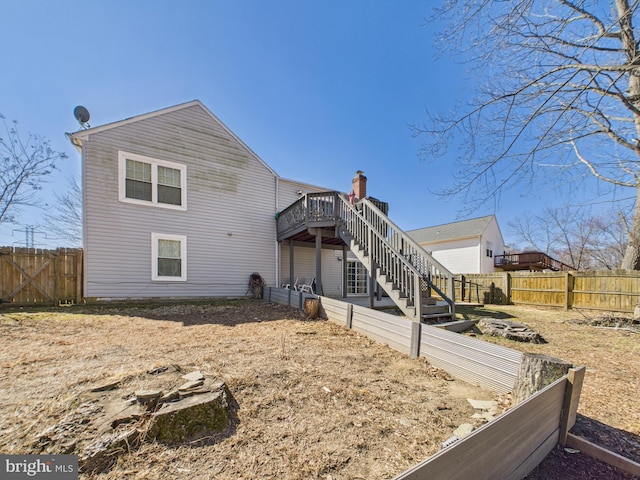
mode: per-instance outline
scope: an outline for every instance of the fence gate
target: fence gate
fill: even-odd
[[[82,299],[82,249],[75,249],[61,248],[54,250],[49,250],[25,248],[1,247],[0,252],[0,300],[4,303],[9,303],[15,305],[58,305],[62,302],[72,303],[80,303]]]

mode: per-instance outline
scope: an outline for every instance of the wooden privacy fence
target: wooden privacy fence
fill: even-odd
[[[519,480],[532,471],[557,444],[566,445],[572,438],[568,431],[574,425],[585,368],[581,367],[569,370],[569,373],[470,434],[397,476],[395,480],[462,479],[489,480],[499,479]],[[319,297],[322,313],[326,318],[413,357],[424,357],[433,365],[462,380],[488,388],[498,393],[511,392],[516,382],[523,354],[517,351],[397,316],[369,309],[331,298]],[[268,288],[265,293],[265,300],[300,307],[306,298],[318,296],[282,289]]]
[[[640,297],[640,271],[616,270],[610,271],[562,272],[508,272],[485,274],[474,274],[456,275],[456,300],[489,304],[518,304],[550,307],[600,310],[622,312],[633,312]]]
[[[26,248],[0,247],[0,300],[4,303],[9,303],[15,305],[58,305],[62,303],[81,303],[83,296],[82,288],[83,280],[82,273],[83,253],[81,249],[60,248],[53,250]]]

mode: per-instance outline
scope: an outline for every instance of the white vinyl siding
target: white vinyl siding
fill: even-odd
[[[462,240],[456,240],[438,245],[434,244],[423,246],[427,251],[432,251],[432,256],[450,271],[455,274],[464,273],[478,273],[480,270],[480,257],[481,247],[479,238],[473,238]]]
[[[280,253],[280,275],[281,283],[290,283],[293,284],[297,278],[311,282],[315,276],[315,249],[312,243],[309,247],[304,247],[294,246],[294,271],[293,278],[288,282],[289,278],[289,252],[287,242],[282,242]],[[332,250],[324,247],[321,252],[321,263],[322,285],[323,294],[327,296],[333,296],[338,297],[342,295],[342,269],[341,250]]]
[[[275,255],[276,237],[274,216],[275,204],[275,177],[273,172],[202,106],[196,104],[90,134],[83,142],[83,168],[85,224],[84,240],[86,271],[86,296],[90,298],[213,297],[246,295],[249,276],[256,271],[272,286],[276,281]],[[152,159],[171,159],[174,164],[186,166],[186,178],[180,178],[188,192],[188,210],[184,211],[169,208],[143,207],[139,204],[119,201],[119,183],[125,176],[119,176],[119,151],[130,152]],[[152,258],[150,241],[152,233],[166,233],[185,236],[188,240],[188,275],[186,281],[155,281],[151,280]]]
[[[118,151],[119,177],[119,200],[122,202],[181,210],[186,210],[186,165],[160,160],[128,152]]]
[[[152,233],[152,281],[187,281],[187,240],[185,236],[169,235],[157,233]]]

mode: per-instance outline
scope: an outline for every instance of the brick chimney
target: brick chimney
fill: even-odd
[[[352,189],[355,195],[356,199],[361,199],[366,198],[367,194],[366,193],[366,189],[367,177],[363,175],[364,171],[358,170],[355,176],[352,180]]]

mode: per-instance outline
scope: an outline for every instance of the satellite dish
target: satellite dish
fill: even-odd
[[[90,117],[89,111],[83,106],[79,105],[74,108],[74,116],[83,128],[89,128],[89,124],[88,124]]]

